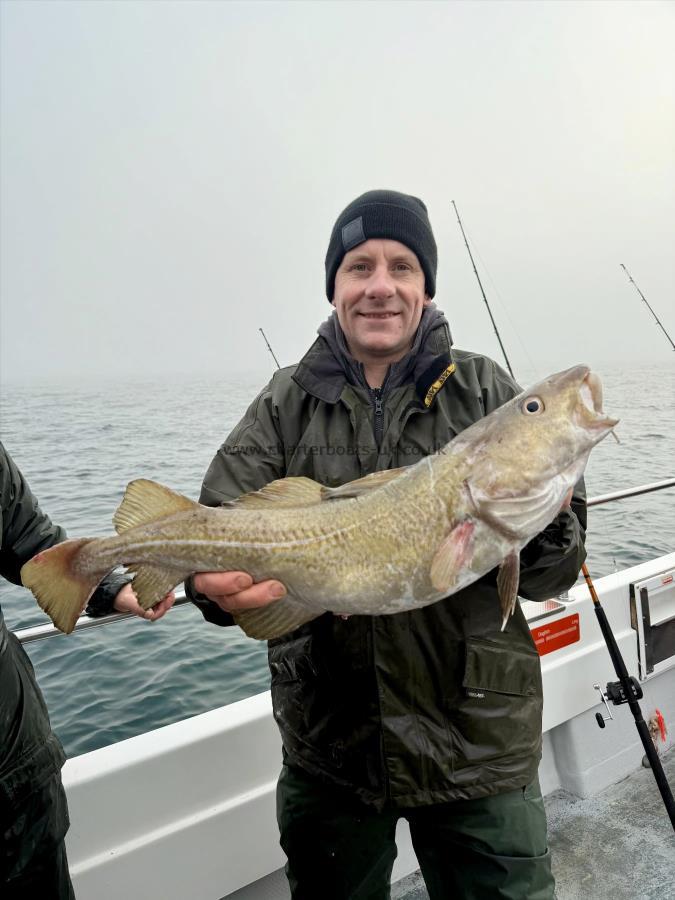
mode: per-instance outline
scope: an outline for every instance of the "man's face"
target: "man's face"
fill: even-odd
[[[346,253],[336,274],[333,304],[350,350],[355,359],[365,364],[377,362],[391,363],[401,359],[409,349],[421,318],[423,310],[431,301],[425,293],[425,278],[416,254],[402,243],[388,239],[370,239]]]

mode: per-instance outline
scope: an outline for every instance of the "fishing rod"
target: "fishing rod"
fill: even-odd
[[[515,377],[508,358],[493,316],[484,290],[470,249],[462,223],[454,200],[451,200],[452,204],[454,208],[467,250],[486,306],[498,341],[509,372],[515,380]]]
[[[273,358],[279,370],[281,367],[273,350],[266,337],[264,331],[260,326],[259,330],[262,335],[267,347]]]
[[[600,689],[599,685],[594,685],[599,692],[611,719],[612,715],[608,705],[608,700],[617,706],[627,703],[633,715],[637,729],[674,831],[675,831],[675,800],[665,775],[661,761],[644,718],[638,701],[643,697],[643,691],[637,679],[629,674],[608,620],[594,587],[588,568],[584,562],[582,572],[591,596],[595,613],[609,652],[614,668],[619,680],[607,683],[605,693]],[[604,729],[606,720],[599,711],[595,716],[599,726]]]
[[[652,308],[646,299],[644,295],[632,277],[623,263],[620,263],[621,266],[624,270],[630,281],[634,286],[644,302],[654,317],[659,327],[661,328],[672,347],[675,351],[675,344]]]

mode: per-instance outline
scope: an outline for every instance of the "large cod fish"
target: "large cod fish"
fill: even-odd
[[[35,556],[21,569],[21,578],[59,629],[69,634],[101,578],[120,563],[134,572],[133,587],[142,607],[148,609],[188,576],[197,571],[245,570],[256,580],[276,578],[287,587],[287,596],[264,608],[238,612],[234,619],[249,636],[260,639],[276,638],[328,611],[337,614],[391,614],[431,604],[469,585],[499,564],[498,584],[504,627],[517,599],[520,550],[555,518],[568,492],[581,477],[591,449],[618,424],[603,414],[600,379],[584,366],[578,366],[547,378],[463,431],[438,452],[407,468],[378,472],[331,490],[305,477],[285,477],[219,508],[207,508],[150,480],[131,481],[113,519],[118,537],[68,540]]]

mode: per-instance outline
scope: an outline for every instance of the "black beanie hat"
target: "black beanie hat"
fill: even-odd
[[[373,190],[365,193],[348,205],[339,216],[332,230],[325,262],[326,276],[326,292],[329,302],[333,300],[335,275],[345,254],[350,250],[371,238],[384,238],[399,241],[414,251],[424,272],[426,293],[432,298],[435,294],[435,285],[437,266],[437,248],[425,204],[416,197],[390,190]]]

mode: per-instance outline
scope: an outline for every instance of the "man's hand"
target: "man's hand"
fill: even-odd
[[[286,593],[284,585],[274,580],[267,580],[255,583],[250,575],[244,572],[230,571],[232,572],[217,572],[199,573],[194,576],[193,583],[195,590],[205,595],[225,612],[232,613],[247,609],[262,607],[283,597]]]
[[[118,612],[134,613],[136,615],[149,621],[156,621],[164,616],[174,604],[175,600],[175,595],[173,591],[168,594],[161,600],[148,610],[144,610],[139,604],[131,583],[128,583],[119,591],[115,598],[114,605],[114,610]]]

